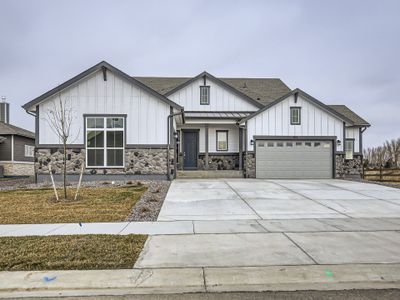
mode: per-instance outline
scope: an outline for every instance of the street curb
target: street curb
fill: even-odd
[[[219,268],[179,268],[145,269],[101,270],[77,271],[36,271],[0,272],[0,298],[30,297],[75,296],[124,295],[141,294],[163,294],[243,292],[314,290],[379,289],[400,289],[400,264],[352,264],[350,265],[323,265],[289,266],[243,267]]]

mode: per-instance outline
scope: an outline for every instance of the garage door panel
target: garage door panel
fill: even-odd
[[[256,141],[256,178],[332,178],[332,141],[291,141]]]

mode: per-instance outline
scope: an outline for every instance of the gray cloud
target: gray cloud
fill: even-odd
[[[400,83],[398,52],[400,54],[400,21],[397,15],[400,8],[400,1],[174,1],[53,1],[37,1],[3,0],[0,4],[0,95],[6,95],[12,105],[12,123],[33,130],[33,119],[21,109],[21,105],[103,59],[108,61],[131,75],[193,76],[205,70],[217,76],[281,77],[291,88],[299,87],[326,103],[346,104],[372,123],[372,127],[366,131],[365,142],[366,146],[378,145],[386,139],[400,136],[399,99],[397,95]]]

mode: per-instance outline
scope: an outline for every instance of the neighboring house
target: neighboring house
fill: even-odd
[[[35,134],[27,130],[9,124],[9,104],[2,99],[0,103],[0,166],[2,167],[4,176],[23,176],[34,175],[34,156]]]
[[[105,62],[101,62],[50,91],[24,105],[26,112],[36,115],[36,154],[38,179],[48,176],[50,163],[56,174],[61,174],[61,143],[49,125],[48,112],[57,107],[59,100],[65,101],[74,113],[72,128],[73,140],[68,146],[68,172],[72,177],[78,175],[83,162],[86,167],[86,177],[117,178],[165,178],[169,175],[175,179],[178,170],[235,170],[249,178],[329,178],[360,175],[362,167],[362,137],[364,130],[371,125],[344,105],[326,105],[299,89],[291,90],[279,79],[261,78],[217,78],[206,72],[192,78],[146,77],[132,77]]]

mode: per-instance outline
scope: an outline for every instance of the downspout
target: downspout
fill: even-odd
[[[34,157],[34,175],[35,183],[38,183],[38,173],[36,167],[36,162],[35,164],[37,153],[37,146],[39,142],[39,137],[38,139],[39,131],[38,125],[39,121],[38,119],[39,115],[39,106],[36,106],[36,110],[35,113],[25,110],[28,114],[34,116],[35,118],[35,138]]]
[[[182,115],[182,119],[184,124],[184,110],[183,107],[179,113],[171,113],[167,118],[167,178],[170,182],[171,178],[170,173],[170,137],[172,130],[171,131],[172,124],[171,120],[174,116],[181,115]]]

